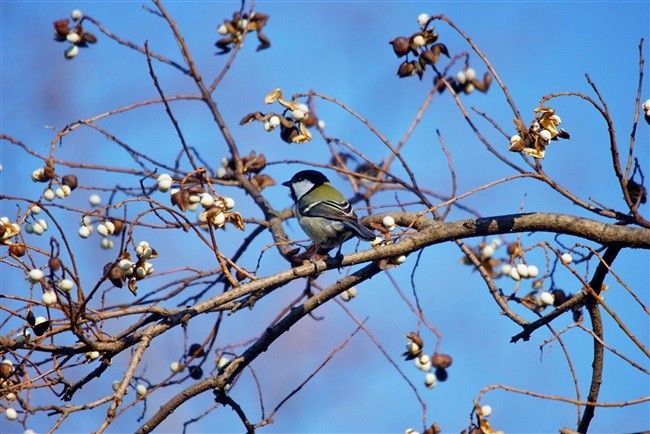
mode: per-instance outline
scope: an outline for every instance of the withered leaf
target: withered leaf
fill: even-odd
[[[186,190],[179,190],[179,191],[171,195],[171,203],[177,206],[181,211],[185,211],[189,205],[189,199],[190,193]]]
[[[260,51],[268,48],[272,45],[269,39],[262,31],[258,29],[257,33],[257,37],[260,43],[257,47],[255,51]]]
[[[241,230],[244,230],[245,226],[242,216],[238,213],[236,212],[226,213],[226,221],[230,222],[231,223],[236,227]]]
[[[242,161],[244,168],[244,173],[258,173],[264,169],[267,163],[266,157],[262,154],[257,155],[255,151],[252,151],[248,156],[243,157]]]
[[[259,112],[250,113],[246,115],[240,120],[239,124],[242,125],[248,124],[254,120],[259,121],[265,121],[265,115],[262,113],[258,111]]]
[[[133,295],[136,296],[137,294],[137,280],[135,277],[131,277],[128,282],[128,288]]]
[[[265,174],[259,174],[257,175],[256,175],[251,178],[251,182],[260,190],[262,190],[267,187],[271,186],[276,185],[276,183],[274,179],[270,176]]]

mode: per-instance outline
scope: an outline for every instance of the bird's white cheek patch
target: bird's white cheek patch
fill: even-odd
[[[301,180],[303,181],[296,182],[292,184],[295,193],[297,198],[299,199],[307,193],[312,189],[314,185],[311,181],[307,180]]]

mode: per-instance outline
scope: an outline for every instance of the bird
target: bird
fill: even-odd
[[[315,170],[303,170],[294,174],[292,178],[282,184],[290,189],[290,195],[295,205],[295,212],[300,226],[314,243],[315,252],[326,252],[335,247],[340,247],[336,256],[340,256],[341,245],[347,240],[354,236],[367,241],[375,240],[376,236],[371,230],[360,224],[350,204],[340,192],[332,185],[324,174]]]

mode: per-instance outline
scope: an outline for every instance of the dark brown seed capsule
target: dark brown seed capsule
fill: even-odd
[[[75,190],[78,186],[78,181],[77,176],[72,174],[69,174],[62,177],[62,182],[63,184],[68,186],[71,190]]]
[[[188,356],[193,357],[199,357],[204,356],[205,352],[201,344],[195,343],[194,343],[190,345],[188,352]]]
[[[23,257],[26,252],[26,248],[24,244],[16,243],[10,245],[8,250],[10,255],[14,257]]]
[[[394,53],[399,57],[405,56],[408,53],[410,48],[409,39],[405,37],[401,36],[389,42],[392,45]]]
[[[203,372],[201,367],[197,366],[191,366],[187,369],[189,369],[189,373],[191,378],[197,380],[201,379],[203,375]]]
[[[445,369],[451,366],[453,361],[451,356],[450,356],[446,354],[433,354],[431,358],[432,365],[437,368],[440,368]]]

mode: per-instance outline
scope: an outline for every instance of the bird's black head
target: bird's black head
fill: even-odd
[[[290,188],[292,197],[294,201],[300,198],[305,194],[315,188],[329,181],[325,175],[318,171],[314,170],[305,170],[297,172],[289,181],[281,183],[286,187]]]

